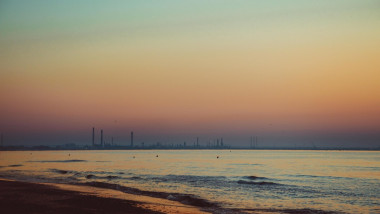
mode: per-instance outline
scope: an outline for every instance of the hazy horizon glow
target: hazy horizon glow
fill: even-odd
[[[57,133],[59,140],[64,133],[75,133],[79,140],[71,140],[84,143],[91,127],[103,128],[115,133],[127,133],[132,130],[149,135],[172,135],[174,139],[196,135],[229,136],[249,135],[255,132],[266,136],[327,135],[337,133],[364,136],[351,145],[359,145],[369,142],[373,145],[380,145],[380,2],[367,0],[359,1],[155,1],[42,1],[1,1],[0,6],[0,132],[8,133],[9,141],[22,142],[45,133]]]

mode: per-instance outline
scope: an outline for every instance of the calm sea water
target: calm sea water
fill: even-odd
[[[0,152],[0,177],[22,180],[64,183],[86,183],[90,185],[97,182],[105,187],[110,184],[109,188],[122,187],[131,187],[152,192],[161,192],[186,194],[212,202],[226,208],[265,210],[269,208],[279,211],[289,209],[310,209],[351,213],[380,213],[380,152],[376,151],[285,151],[213,150],[147,150],[137,151],[128,150],[124,151],[44,151]]]

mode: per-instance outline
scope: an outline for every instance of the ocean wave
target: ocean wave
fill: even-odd
[[[249,181],[240,180],[236,182],[239,184],[243,184],[258,185],[280,185],[280,184],[272,182],[265,182],[261,181],[263,182],[259,182]]]
[[[231,164],[227,164],[229,165],[244,166],[250,166],[248,165],[257,166],[262,166],[265,164],[251,163],[235,163]]]
[[[87,160],[71,159],[73,160],[48,160],[32,161],[26,161],[29,162],[45,163],[66,163],[81,162],[87,162]]]
[[[118,176],[114,176],[110,175],[106,176],[98,176],[91,174],[89,174],[85,176],[87,179],[105,179],[109,180],[116,179],[120,179],[120,177]]]
[[[67,174],[71,172],[71,171],[56,169],[49,169],[49,171],[54,172],[60,174]]]
[[[133,177],[129,177],[128,179],[135,180],[143,180],[143,178],[138,176],[131,176]]]
[[[128,187],[122,185],[103,182],[87,182],[85,183],[78,183],[78,185],[82,185],[98,187],[112,189],[121,191],[126,193],[142,195],[159,198],[162,198],[174,201],[177,201],[183,204],[191,205],[199,207],[214,207],[216,208],[220,206],[216,203],[213,203],[205,199],[200,198],[194,195],[189,194],[173,193],[161,192],[149,191],[141,190],[136,188]]]
[[[24,165],[21,164],[15,164],[11,165],[6,166],[8,167],[19,167]]]
[[[244,211],[253,212],[277,213],[294,214],[315,214],[313,213],[320,214],[344,214],[344,212],[332,211],[328,211],[316,209],[300,208],[302,209],[280,209],[270,208],[266,209],[261,208],[257,208],[255,209],[241,209],[241,211],[243,211],[245,213]]]
[[[122,174],[124,173],[116,172],[107,172],[101,171],[97,172],[89,171],[81,172],[69,170],[55,169],[49,169],[50,172],[53,172],[58,174],[65,175],[71,174],[73,178],[74,177],[79,178],[79,177],[83,177],[87,179],[105,179],[109,180],[114,179],[119,179],[123,178],[117,175]]]
[[[252,180],[263,179],[269,179],[265,177],[253,176],[243,176],[244,179]]]
[[[310,178],[316,178],[321,179],[319,178],[328,179],[346,179],[351,180],[356,178],[349,177],[345,177],[331,176],[326,176],[312,175],[296,174],[293,174],[289,175],[285,175],[289,177],[293,177]]]
[[[88,174],[103,175],[134,175],[134,174],[129,172],[113,171],[81,171],[80,173]]]
[[[181,183],[185,182],[189,183],[202,182],[215,182],[223,180],[223,181],[227,179],[226,178],[225,176],[207,176],[187,175],[176,175],[170,174],[168,175],[151,177],[152,180],[164,182],[170,182]]]

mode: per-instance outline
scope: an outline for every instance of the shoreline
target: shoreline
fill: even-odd
[[[267,208],[249,208],[231,209],[219,207],[206,207],[189,205],[174,200],[146,195],[142,194],[125,192],[121,190],[112,189],[95,186],[54,183],[37,183],[26,181],[20,181],[3,178],[0,178],[0,209],[4,214],[12,213],[25,214],[36,213],[49,214],[47,213],[64,214],[68,213],[77,214],[94,214],[113,213],[120,214],[124,213],[133,214],[158,214],[162,213],[175,214],[205,214],[209,213],[222,214],[268,214],[270,213],[303,214],[307,213],[312,214],[316,213],[321,214],[344,214],[344,212],[313,209],[307,208],[295,209],[283,208],[285,209]]]
[[[195,151],[199,150],[200,151],[215,150],[226,151],[235,150],[240,151],[238,150],[253,151],[373,151],[377,152],[380,151],[380,148],[289,148],[269,148],[271,147],[265,148],[228,148],[137,148],[124,147],[104,148],[94,148],[83,146],[85,147],[73,148],[43,148],[45,149],[29,147],[21,146],[0,146],[0,151],[115,151],[113,150],[120,151],[150,151],[154,150],[161,151],[171,151],[186,150]]]
[[[151,214],[164,213],[194,213],[198,214],[209,213],[201,210],[201,208],[189,205],[185,205],[178,202],[165,199],[127,193],[116,190],[112,190],[98,187],[84,186],[66,184],[44,183],[36,183],[12,180],[4,179],[0,179],[0,206],[3,213],[55,213],[59,214],[68,213],[143,213]]]

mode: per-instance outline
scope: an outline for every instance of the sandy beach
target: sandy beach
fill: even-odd
[[[169,200],[123,193],[119,191],[100,188],[60,184],[32,183],[0,179],[0,205],[2,213],[54,213],[58,214],[63,213],[190,213],[205,213],[198,208],[193,206],[184,205],[178,202]]]

